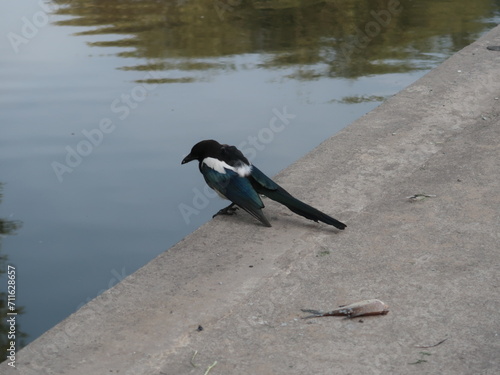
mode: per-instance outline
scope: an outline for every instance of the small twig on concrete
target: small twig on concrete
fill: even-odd
[[[214,361],[214,363],[208,367],[205,373],[204,374],[204,375],[208,375],[209,371],[214,367],[217,365],[217,361]]]
[[[195,358],[198,353],[198,352],[199,351],[195,350],[191,359],[190,358],[190,363],[193,367],[197,367],[201,366],[199,364],[195,364],[194,362]]]
[[[417,348],[430,348],[435,347],[443,343],[447,340],[449,339],[447,338],[444,339],[433,345],[425,346],[414,346]]]
[[[407,199],[413,202],[413,201],[417,201],[422,200],[428,198],[432,198],[437,196],[435,195],[427,194],[423,194],[424,193],[420,194],[415,194],[411,196],[406,197],[406,199]]]
[[[429,356],[433,354],[426,352],[420,352],[421,358],[415,361],[416,362],[409,363],[407,364],[413,365],[427,362],[428,361],[422,358],[425,356]]]
[[[416,361],[408,364],[413,365],[423,363],[427,362],[428,361],[423,359],[419,359]]]

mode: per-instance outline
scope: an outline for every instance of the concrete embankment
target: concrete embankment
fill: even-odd
[[[344,232],[300,218],[283,207],[266,200],[266,214],[274,226],[266,229],[243,212],[234,217],[217,217],[17,353],[15,371],[5,361],[0,367],[1,374],[204,374],[211,365],[210,374],[497,374],[500,367],[500,52],[487,50],[487,45],[500,45],[499,26],[369,113],[349,126],[279,174],[275,179],[292,193],[348,224]],[[301,320],[301,308],[325,310],[369,298],[378,298],[390,305],[389,315],[347,320],[335,317]],[[429,198],[413,200],[406,198],[416,194],[428,194]]]

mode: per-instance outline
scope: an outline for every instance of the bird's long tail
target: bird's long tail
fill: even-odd
[[[267,190],[260,192],[271,199],[284,205],[297,214],[316,222],[320,221],[327,224],[334,226],[339,229],[342,230],[346,228],[345,224],[326,214],[299,200],[294,197],[281,187],[275,190]]]

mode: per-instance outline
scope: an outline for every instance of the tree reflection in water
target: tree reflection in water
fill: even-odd
[[[195,0],[191,1],[175,0],[54,0],[58,6],[56,14],[71,17],[55,22],[60,25],[85,27],[89,29],[75,34],[81,36],[106,35],[105,40],[87,42],[92,46],[119,47],[117,55],[126,58],[137,58],[146,61],[120,67],[127,70],[157,70],[168,71],[168,77],[150,83],[189,82],[209,79],[213,75],[229,70],[254,68],[287,69],[284,78],[303,80],[314,80],[323,77],[356,78],[372,74],[401,73],[422,69],[429,69],[449,55],[474,41],[479,33],[495,24],[486,24],[499,10],[499,4],[488,0],[468,1],[464,0],[448,1],[422,0],[417,2],[408,0],[351,0],[347,1],[331,0],[322,1],[314,0]],[[259,62],[252,66],[236,64],[234,57],[242,54],[259,54]]]

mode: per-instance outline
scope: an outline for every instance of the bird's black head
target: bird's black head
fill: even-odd
[[[214,157],[220,153],[221,144],[214,140],[206,140],[198,142],[192,149],[190,153],[182,160],[181,164],[184,164],[194,160],[202,161],[205,158],[210,156]]]

